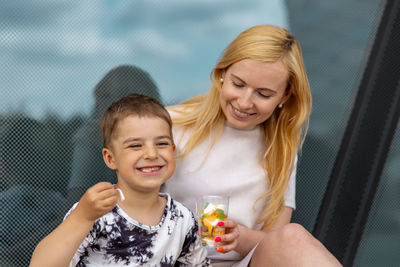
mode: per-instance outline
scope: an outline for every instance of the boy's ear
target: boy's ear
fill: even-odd
[[[177,145],[173,144],[173,152],[177,151],[176,150],[176,146]]]
[[[113,154],[111,150],[107,148],[103,148],[102,153],[103,155],[103,159],[105,163],[110,169],[115,170],[116,170],[116,165],[115,160]]]

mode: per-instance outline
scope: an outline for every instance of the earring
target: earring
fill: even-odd
[[[277,106],[280,108],[284,107],[283,106],[283,103],[282,102]]]
[[[224,78],[222,76],[220,79],[221,84],[222,83],[224,82]]]

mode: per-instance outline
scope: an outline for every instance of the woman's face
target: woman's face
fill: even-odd
[[[285,92],[287,85],[288,75],[288,71],[281,61],[271,63],[267,62],[263,62],[251,59],[245,59],[232,64],[223,75],[224,80],[222,85],[222,89],[220,97],[220,104],[229,124],[238,129],[242,129],[251,128],[266,121],[269,118],[280,103],[284,103],[290,96]]]

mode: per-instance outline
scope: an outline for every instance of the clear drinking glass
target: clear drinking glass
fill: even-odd
[[[199,233],[201,241],[203,246],[211,246],[213,247],[221,243],[217,243],[214,241],[215,237],[225,234],[225,228],[218,226],[218,223],[226,220],[228,214],[229,200],[229,196],[214,196],[210,195],[199,197],[196,201],[196,208],[198,219],[199,229]]]

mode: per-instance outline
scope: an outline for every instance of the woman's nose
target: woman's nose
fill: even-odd
[[[240,94],[237,100],[237,102],[239,106],[240,109],[245,109],[252,108],[253,106],[252,96],[253,94],[251,90],[252,89],[246,89]]]

